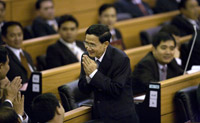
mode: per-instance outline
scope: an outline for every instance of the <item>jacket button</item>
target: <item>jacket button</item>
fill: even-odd
[[[97,101],[98,104],[100,104],[100,101]]]
[[[102,91],[102,89],[98,89],[98,91]]]

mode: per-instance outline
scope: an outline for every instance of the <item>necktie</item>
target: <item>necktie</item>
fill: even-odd
[[[21,63],[26,70],[27,72],[28,78],[30,78],[31,72],[31,71],[28,65],[28,62],[25,56],[21,53],[20,52]]]
[[[165,66],[163,66],[162,70],[161,68],[160,77],[160,81],[165,80],[166,80],[167,74],[167,67]]]
[[[99,67],[100,63],[100,62],[101,61],[97,60],[95,61],[98,67]]]
[[[139,8],[142,12],[144,15],[148,15],[148,14],[143,4],[142,3],[138,3],[140,4],[137,4]]]

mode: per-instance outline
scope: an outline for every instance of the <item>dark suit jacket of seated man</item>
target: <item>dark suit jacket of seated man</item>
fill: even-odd
[[[78,85],[81,92],[88,94],[92,92],[94,93],[93,117],[95,119],[99,119],[106,123],[139,123],[137,116],[134,105],[133,101],[133,97],[132,93],[130,76],[131,74],[130,62],[128,56],[124,52],[113,47],[109,43],[111,35],[107,26],[101,24],[97,24],[89,27],[86,33],[86,37],[85,46],[88,52],[82,57],[81,72],[79,83]],[[99,60],[99,63],[95,63],[94,59]]]
[[[148,53],[136,66],[132,74],[133,80],[133,94],[135,95],[143,93],[145,93],[148,87],[148,84],[151,82],[158,82],[163,80],[181,75],[183,72],[182,68],[179,66],[174,58],[175,48],[176,47],[175,40],[174,38],[166,33],[162,32],[161,32],[157,34],[153,40],[153,51]],[[164,72],[161,70],[164,68],[165,66],[165,68]],[[154,44],[156,43],[157,45]]]

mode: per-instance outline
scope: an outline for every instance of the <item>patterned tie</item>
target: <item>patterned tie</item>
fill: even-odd
[[[168,67],[164,66],[163,67],[161,70],[160,77],[160,81],[165,80],[166,80],[167,74],[167,68]]]
[[[28,79],[29,77],[30,79],[31,71],[28,65],[28,62],[25,56],[20,52],[21,63],[26,70],[27,71]]]

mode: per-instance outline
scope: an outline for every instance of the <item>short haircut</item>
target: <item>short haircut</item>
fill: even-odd
[[[186,8],[186,4],[188,0],[181,0],[179,4],[178,3],[178,7],[179,9]]]
[[[8,28],[12,26],[19,26],[21,29],[23,34],[23,27],[19,22],[13,21],[9,21],[5,23],[2,28],[1,35],[5,37],[6,37]]]
[[[110,8],[114,8],[116,10],[115,6],[112,4],[103,4],[99,9],[99,17],[106,9]]]
[[[172,25],[164,25],[159,32],[164,32],[169,34],[172,35],[180,36],[180,32],[177,27],[176,27]]]
[[[1,46],[0,47],[0,63],[1,63],[5,64],[7,60],[8,53],[5,47]]]
[[[36,122],[43,122],[41,123],[47,122],[53,119],[55,115],[56,109],[58,107],[60,107],[59,102],[55,95],[51,93],[44,93],[46,94],[42,94],[34,98],[33,103],[32,101],[32,106],[33,116]]]
[[[164,32],[160,32],[158,33],[153,37],[153,41],[152,44],[154,48],[158,48],[157,47],[162,41],[165,42],[171,40],[173,41],[175,46],[176,46],[176,42],[174,38],[172,38],[174,37],[169,34]]]
[[[0,1],[0,4],[2,4],[4,8],[5,10],[6,8],[6,3],[4,1]]]
[[[19,118],[17,114],[13,108],[5,106],[4,106],[0,108],[0,123],[20,123],[18,118]]]
[[[91,25],[88,29],[87,28],[86,35],[89,34],[90,35],[94,35],[98,37],[99,37],[99,41],[102,43],[106,42],[104,41],[109,41],[110,43],[111,34],[109,29],[107,25],[101,24],[93,24],[95,25]]]
[[[74,22],[76,25],[77,28],[79,25],[78,21],[71,15],[64,15],[62,16],[61,16],[58,22],[58,27],[60,28],[63,23],[70,21]]]
[[[37,0],[37,2],[35,4],[35,9],[38,10],[41,8],[41,4],[46,1],[50,1],[53,2],[53,0]]]

